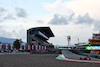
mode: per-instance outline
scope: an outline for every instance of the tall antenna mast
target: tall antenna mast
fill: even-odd
[[[79,37],[78,39],[78,45],[79,43]]]

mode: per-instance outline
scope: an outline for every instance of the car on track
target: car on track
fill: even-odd
[[[89,57],[84,56],[86,57],[81,57],[80,60],[91,60],[91,58]]]

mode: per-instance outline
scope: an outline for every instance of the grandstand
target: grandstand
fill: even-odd
[[[48,46],[54,46],[48,42],[48,41],[50,37],[54,37],[54,35],[50,28],[51,27],[37,27],[29,29],[27,31],[27,44],[30,45],[35,45]]]

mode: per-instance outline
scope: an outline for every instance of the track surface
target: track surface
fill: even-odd
[[[86,67],[84,66],[89,67],[99,67],[100,65],[100,64],[89,63],[85,63],[73,62],[63,61],[55,59],[55,57],[59,54],[19,54],[21,55],[15,54],[17,55],[0,55],[0,67]]]
[[[71,52],[68,50],[62,50],[62,52],[66,58],[71,59],[81,60],[80,59],[81,57],[85,57],[84,56],[75,54]],[[90,61],[100,61],[100,59],[92,58],[92,56]]]

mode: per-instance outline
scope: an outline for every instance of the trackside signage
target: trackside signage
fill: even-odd
[[[100,46],[86,46],[86,50],[100,50]]]

